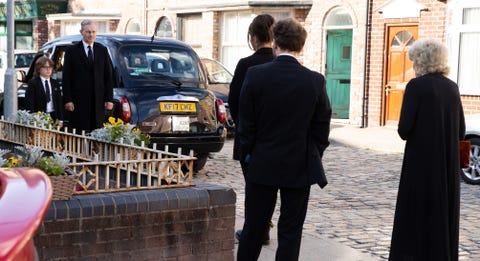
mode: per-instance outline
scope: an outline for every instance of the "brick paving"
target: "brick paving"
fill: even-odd
[[[312,188],[307,216],[304,227],[304,234],[317,238],[326,236],[331,239],[344,245],[375,256],[380,260],[388,260],[388,254],[400,172],[403,154],[382,152],[346,145],[332,141],[330,147],[325,151],[323,160],[329,183],[327,187],[322,190],[316,186]],[[470,185],[462,182],[461,187],[460,255],[460,260],[480,260],[480,186]],[[237,223],[242,224],[244,217],[244,182],[238,162],[232,160],[232,140],[228,140],[221,152],[213,154],[204,169],[197,174],[195,178],[206,182],[226,185],[232,187],[237,194]],[[273,218],[274,224],[278,219],[278,206]]]

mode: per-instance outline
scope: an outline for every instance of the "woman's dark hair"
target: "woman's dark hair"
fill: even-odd
[[[253,49],[251,45],[250,40],[253,36],[256,36],[257,40],[262,43],[266,43],[271,42],[273,38],[271,28],[275,21],[273,17],[271,15],[267,14],[260,14],[254,18],[249,27],[248,32],[247,38],[248,42],[250,48]]]
[[[54,64],[52,60],[44,55],[36,60],[34,68],[34,72],[33,76],[35,77],[39,77],[40,75],[40,71],[41,67],[45,65],[45,63],[48,63],[48,66],[53,68]]]
[[[300,52],[304,45],[307,37],[307,33],[303,26],[293,18],[288,18],[278,21],[273,27],[273,35],[275,43],[282,49],[295,52]]]

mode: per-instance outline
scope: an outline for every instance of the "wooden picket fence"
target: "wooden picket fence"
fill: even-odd
[[[65,153],[71,160],[69,167],[76,174],[77,180],[73,194],[97,193],[134,190],[192,186],[193,164],[195,158],[192,151],[187,155],[183,155],[180,148],[177,153],[168,152],[168,145],[162,150],[157,149],[157,145],[153,144],[152,148],[141,146],[107,142],[98,140],[84,134],[75,134],[67,130],[51,129],[41,126],[36,126],[20,123],[14,123],[0,118],[0,141],[3,147],[7,146],[11,147],[29,145],[42,147],[45,152],[56,153]]]

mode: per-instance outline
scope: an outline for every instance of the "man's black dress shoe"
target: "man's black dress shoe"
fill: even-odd
[[[269,231],[268,229],[268,231],[265,235],[262,243],[264,245],[268,245],[270,240]],[[242,231],[241,229],[235,232],[235,238],[238,240],[240,240],[241,235]]]

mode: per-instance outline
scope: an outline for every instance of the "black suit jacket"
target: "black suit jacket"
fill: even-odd
[[[234,75],[231,82],[229,91],[228,102],[230,113],[236,125],[238,125],[239,104],[241,88],[248,68],[252,66],[261,64],[272,61],[274,57],[272,48],[260,48],[250,56],[240,59],[235,69]],[[240,160],[240,155],[238,135],[236,135],[234,141],[233,159]]]
[[[31,79],[28,83],[28,87],[25,95],[26,109],[31,112],[36,112],[40,111],[43,112],[47,112],[47,98],[45,90],[42,81],[40,77],[36,77]],[[54,113],[51,114],[54,119],[63,120],[63,108],[62,95],[59,83],[54,79],[50,78],[50,86],[52,98],[54,105]]]
[[[312,71],[301,65],[293,56],[281,55],[271,62],[251,67],[247,72],[240,96],[240,117],[238,130],[240,138],[242,159],[250,155],[249,165],[245,175],[247,182],[280,187],[304,187],[321,182],[323,171],[321,160],[324,151],[329,144],[328,138],[331,115],[331,109],[325,86],[325,78],[320,73]],[[312,159],[316,160],[315,165],[319,165],[318,172],[309,171],[307,167]]]
[[[94,60],[93,64],[89,63],[84,49],[82,41],[78,43],[73,45],[66,49],[63,67],[63,93],[64,103],[73,102],[75,107],[74,111],[69,118],[69,126],[81,130],[91,131],[102,126],[105,119],[105,102],[113,102],[113,78],[111,61],[106,47],[98,43],[94,43],[93,48]]]

